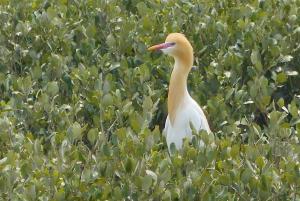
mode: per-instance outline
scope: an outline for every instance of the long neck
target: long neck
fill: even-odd
[[[171,124],[173,124],[176,116],[176,112],[177,110],[180,106],[185,97],[189,95],[188,93],[187,86],[187,78],[193,62],[193,56],[191,56],[187,59],[179,58],[175,58],[175,63],[171,76],[168,95],[168,111]]]

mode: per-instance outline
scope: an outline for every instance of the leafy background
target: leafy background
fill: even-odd
[[[87,0],[32,0],[28,1],[0,0],[0,7],[0,166],[0,200],[300,200],[300,148],[299,144],[300,130],[299,108],[300,104],[300,65],[300,2],[296,0],[226,1],[199,1],[165,1],[109,0],[105,1]],[[215,136],[215,147],[205,133],[197,134],[190,145],[187,141],[183,150],[170,158],[162,132],[167,113],[166,108],[167,87],[173,60],[156,53],[146,52],[148,46],[163,41],[169,32],[182,32],[189,38],[195,50],[195,64],[198,68],[189,75],[189,91],[204,109]],[[201,148],[196,145],[200,137],[207,144]]]

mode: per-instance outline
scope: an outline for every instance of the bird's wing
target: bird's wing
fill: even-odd
[[[199,131],[200,130],[206,130],[207,132],[211,132],[210,129],[207,119],[203,111],[199,105],[198,105],[196,101],[191,98],[191,102],[190,107],[189,107],[191,111],[190,114],[190,120],[195,128],[196,129]]]

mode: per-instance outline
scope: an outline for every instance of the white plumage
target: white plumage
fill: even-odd
[[[181,107],[181,108],[178,109],[176,113],[176,117],[174,121],[174,124],[172,125],[168,116],[165,123],[165,128],[163,132],[164,132],[169,150],[172,142],[173,143],[174,143],[176,148],[179,149],[182,147],[183,139],[186,138],[191,138],[192,136],[192,128],[190,127],[190,123],[191,123],[196,131],[205,130],[206,130],[209,134],[210,130],[206,117],[199,105],[191,98],[189,94],[188,93]]]

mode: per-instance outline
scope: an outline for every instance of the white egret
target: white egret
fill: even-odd
[[[165,43],[160,44],[152,46],[147,50],[160,50],[164,53],[169,55],[173,57],[175,62],[172,72],[170,80],[168,95],[168,116],[165,123],[165,127],[164,132],[166,135],[166,139],[169,150],[172,143],[176,144],[175,145],[176,149],[181,149],[184,138],[192,138],[192,129],[190,125],[191,123],[196,131],[205,130],[209,133],[211,132],[207,119],[201,108],[197,103],[190,95],[187,89],[187,81],[188,75],[192,67],[194,58],[193,53],[193,49],[190,43],[184,35],[180,33],[172,33],[167,36]]]

